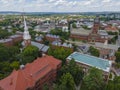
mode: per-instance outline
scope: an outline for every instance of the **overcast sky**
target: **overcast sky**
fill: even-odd
[[[0,11],[23,11],[23,7],[24,9],[24,11],[29,12],[56,12],[89,12],[110,11],[120,11],[120,0],[0,0]]]

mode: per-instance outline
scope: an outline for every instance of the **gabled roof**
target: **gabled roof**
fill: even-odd
[[[57,69],[57,65],[61,64],[61,61],[51,56],[47,56],[47,55],[41,58],[37,58],[36,61],[35,59],[33,63],[30,63],[26,64],[24,69],[19,69],[18,71],[14,70],[9,76],[2,80],[0,80],[0,88],[3,88],[3,90],[24,90],[28,88],[29,87],[33,87],[38,80],[46,75],[51,71],[55,69]]]
[[[31,41],[31,45],[35,46],[39,48],[39,51],[46,52],[48,51],[49,48],[50,47],[43,44],[33,41]],[[25,46],[25,43],[23,42],[22,41],[22,45]]]

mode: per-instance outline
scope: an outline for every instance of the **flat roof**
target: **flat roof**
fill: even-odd
[[[71,34],[82,35],[89,35],[90,34],[92,30],[86,30],[82,28],[78,28],[74,29],[74,28],[71,30]]]
[[[108,36],[108,33],[104,30],[98,30],[98,34],[106,36]]]
[[[88,65],[88,66],[95,67],[106,72],[109,72],[110,70],[111,64],[112,66],[112,61],[107,60],[105,59],[99,58],[85,54],[82,54],[78,52],[75,52],[73,53],[69,56],[66,58],[69,60],[73,59],[77,62]]]
[[[104,43],[102,43],[96,42],[95,45],[96,47],[108,49],[116,50],[117,51],[119,47],[118,45],[111,45],[113,44],[104,45]]]

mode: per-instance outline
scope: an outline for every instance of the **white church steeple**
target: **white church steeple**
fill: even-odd
[[[26,23],[25,16],[24,17],[24,32],[23,37],[25,46],[27,46],[31,44],[31,37],[29,33],[28,28]]]

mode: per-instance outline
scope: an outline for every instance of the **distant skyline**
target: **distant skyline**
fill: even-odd
[[[22,12],[24,8],[25,13],[26,12],[94,12],[111,11],[120,11],[120,0],[0,0],[0,11],[17,11]]]

